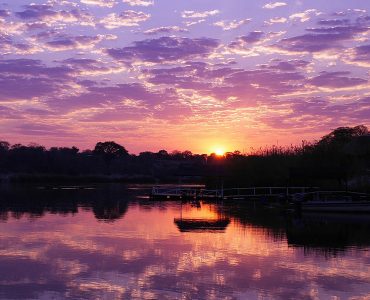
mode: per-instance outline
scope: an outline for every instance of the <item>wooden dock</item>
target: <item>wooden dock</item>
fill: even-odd
[[[255,187],[241,188],[219,189],[207,189],[200,187],[167,186],[156,186],[152,188],[151,197],[152,199],[161,200],[178,200],[182,199],[187,200],[195,199],[200,200],[210,199],[219,200],[228,200],[226,199],[235,200],[262,199],[287,199],[297,194],[302,194],[319,190],[315,187]]]

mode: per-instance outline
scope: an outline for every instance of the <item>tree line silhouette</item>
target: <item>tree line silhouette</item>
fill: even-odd
[[[170,182],[177,182],[181,180],[186,180],[206,182],[210,186],[217,186],[221,185],[234,187],[253,186],[267,186],[310,185],[332,187],[349,187],[364,190],[369,190],[370,163],[370,135],[366,126],[361,125],[353,127],[338,127],[317,141],[309,142],[304,141],[301,145],[286,147],[271,146],[266,148],[252,149],[249,153],[229,152],[222,156],[202,154],[194,154],[189,151],[174,151],[170,153],[165,150],[161,150],[157,152],[142,152],[138,155],[130,154],[124,147],[112,141],[98,142],[93,150],[80,151],[77,147],[53,147],[49,149],[37,144],[31,144],[27,146],[19,144],[12,145],[5,141],[0,141],[0,177],[2,181],[57,181],[66,180],[105,181]]]

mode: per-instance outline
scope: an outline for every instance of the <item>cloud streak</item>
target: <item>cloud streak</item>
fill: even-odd
[[[113,7],[117,4],[117,2],[113,0],[80,0],[81,3],[88,5],[92,5],[96,6],[112,8]]]
[[[131,6],[145,6],[145,7],[149,6],[154,5],[154,1],[152,0],[122,0],[122,2],[127,4]]]
[[[188,19],[206,18],[212,16],[214,16],[220,13],[220,11],[219,10],[201,11],[197,11],[187,10],[182,12],[182,17]]]
[[[268,3],[263,6],[263,8],[268,9],[274,9],[280,7],[287,6],[287,3],[283,2],[270,2],[272,3]]]
[[[185,59],[190,59],[198,56],[210,54],[219,44],[218,40],[206,38],[195,39],[170,37],[163,37],[156,39],[149,39],[135,42],[133,46],[121,48],[115,48],[107,49],[107,53],[114,59],[125,61],[138,61],[151,62],[155,63],[160,62],[175,61]]]
[[[128,27],[139,26],[140,23],[146,21],[150,18],[150,14],[146,14],[146,13],[129,10],[128,10],[120,13],[121,14],[112,13],[101,19],[99,23],[103,25],[105,28],[110,29],[114,29],[122,27]]]

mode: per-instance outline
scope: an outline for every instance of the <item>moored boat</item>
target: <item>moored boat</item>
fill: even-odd
[[[353,201],[346,202],[338,201],[309,201],[301,203],[301,209],[305,211],[313,211],[348,212],[369,212],[370,214],[370,202],[368,201],[361,202]]]
[[[370,198],[368,194],[349,192],[318,192],[302,194],[296,196],[295,202],[302,211],[311,211],[334,212],[359,212],[370,213]]]
[[[230,222],[230,218],[212,219],[195,219],[175,218],[174,221],[181,233],[182,232],[188,232],[193,231],[191,232],[213,231],[211,232],[218,231],[225,231],[226,227],[228,226]]]

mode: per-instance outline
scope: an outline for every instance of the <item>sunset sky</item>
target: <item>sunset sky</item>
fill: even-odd
[[[138,153],[145,150],[190,150],[196,153],[208,153],[220,148],[226,151],[247,151],[251,148],[274,144],[285,145],[319,138],[338,126],[370,125],[370,0],[333,1],[313,0],[294,0],[273,2],[258,0],[59,0],[26,1],[20,0],[0,1],[0,140],[26,144],[34,142],[47,146],[76,146],[81,149],[92,148],[97,141],[113,140],[125,146],[130,153]]]

